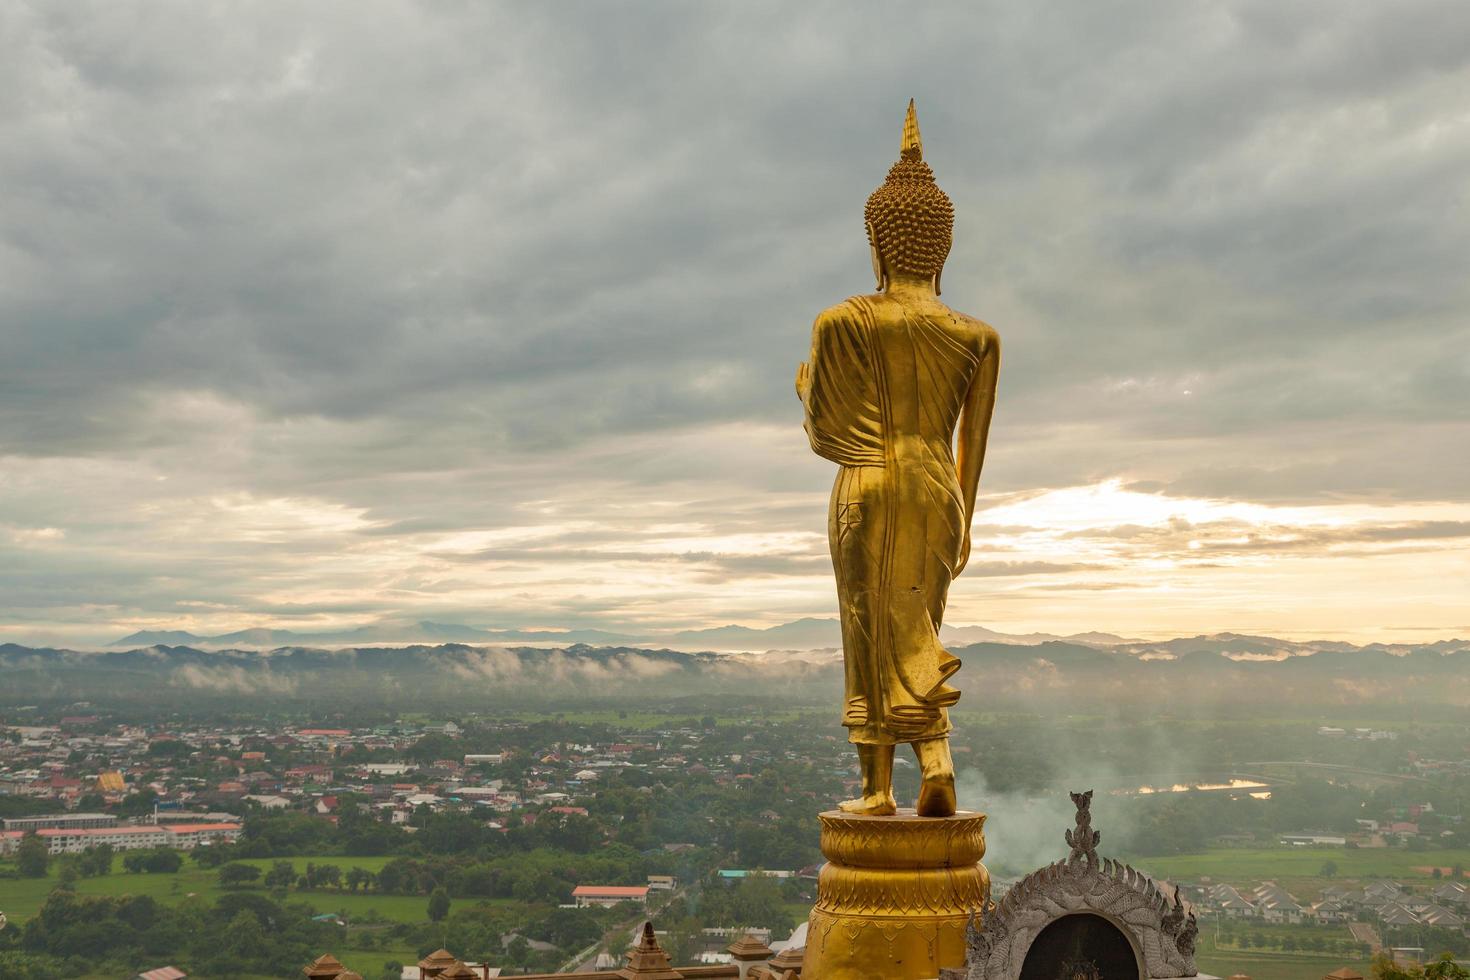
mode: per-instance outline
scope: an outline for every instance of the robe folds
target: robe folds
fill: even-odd
[[[828,533],[838,592],[845,664],[844,724],[853,743],[892,744],[944,737],[951,730],[947,709],[957,702],[960,692],[946,683],[961,663],[940,644],[939,629],[966,531],[966,515],[953,452],[955,430],[984,353],[984,339],[975,322],[936,303],[917,307],[881,294],[851,298],[819,315],[814,325],[805,402],[805,426],[813,451],[840,466],[830,501]]]

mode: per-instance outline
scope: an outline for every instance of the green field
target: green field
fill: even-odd
[[[1343,966],[1352,966],[1365,976],[1371,975],[1367,961],[1330,955],[1257,951],[1215,950],[1212,932],[1207,929],[1201,932],[1196,958],[1197,968],[1202,972],[1226,978],[1239,972],[1248,975],[1253,980],[1316,980]]]
[[[1470,849],[1413,851],[1400,848],[1382,849],[1329,847],[1279,848],[1223,848],[1199,853],[1134,859],[1129,862],[1155,877],[1176,881],[1198,881],[1205,878],[1234,885],[1255,885],[1265,880],[1274,880],[1306,904],[1315,901],[1326,885],[1375,877],[1386,877],[1404,881],[1431,881],[1430,867],[1470,866]],[[1338,867],[1334,878],[1321,876],[1323,865],[1330,860]]]
[[[117,896],[126,894],[148,895],[164,903],[177,904],[194,899],[212,902],[227,891],[217,884],[217,869],[205,869],[187,861],[177,874],[130,873],[117,870],[104,877],[76,879],[74,889],[80,895]],[[386,895],[371,892],[303,891],[290,890],[289,899],[304,902],[320,913],[337,912],[349,920],[371,911],[389,919],[404,922],[426,922],[427,899],[422,896]],[[57,884],[55,864],[46,878],[35,879],[13,878],[0,880],[0,908],[13,923],[22,924],[34,915]],[[251,859],[240,862],[267,869],[277,860],[289,860],[298,873],[309,863],[338,865],[344,872],[354,866],[377,872],[391,857],[357,857],[315,856],[277,859]],[[512,899],[466,898],[462,901],[473,904],[514,905]],[[121,869],[120,855],[114,862],[114,869]]]

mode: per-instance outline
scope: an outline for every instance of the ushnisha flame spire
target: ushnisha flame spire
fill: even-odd
[[[923,156],[923,149],[919,126],[916,113],[915,102],[911,97],[908,107],[904,123],[900,155],[899,159],[921,161]]]
[[[941,270],[952,244],[953,206],[946,194],[938,187],[931,169],[922,159],[923,149],[914,102],[911,98],[905,119],[899,159],[890,169],[885,181],[868,199],[865,212],[870,241],[878,250],[890,270],[921,276],[933,276]]]

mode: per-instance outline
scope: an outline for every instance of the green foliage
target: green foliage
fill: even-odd
[[[177,872],[183,864],[183,859],[178,851],[169,848],[138,849],[126,852],[123,857],[124,868],[130,872],[140,872],[158,874],[172,874]]]
[[[245,818],[239,848],[242,857],[277,857],[301,854],[321,853],[330,849],[335,830],[329,822],[315,818],[303,813],[252,813]]]
[[[434,922],[440,922],[448,915],[451,903],[448,892],[441,886],[434,889],[430,894],[427,907],[427,914],[429,919]]]
[[[77,863],[80,874],[84,877],[100,877],[111,873],[114,854],[113,846],[104,844],[86,849],[79,857]]]
[[[230,863],[219,868],[217,873],[218,881],[223,888],[239,887],[259,880],[262,874],[261,869],[256,866],[239,863]]]
[[[0,976],[10,980],[64,980],[68,975],[60,960],[49,956],[39,955],[17,951],[2,951],[0,955]]]
[[[1374,980],[1470,980],[1470,971],[1456,963],[1452,954],[1447,952],[1433,961],[1421,967],[1401,967],[1386,953],[1381,953],[1374,958],[1372,966]]]
[[[191,853],[192,859],[202,867],[214,868],[243,855],[239,849],[231,845],[223,844],[212,844],[214,845],[196,847]]]
[[[296,880],[297,876],[292,863],[288,861],[275,861],[269,871],[265,873],[263,882],[267,888],[284,890],[290,887]]]
[[[0,818],[12,818],[25,816],[44,815],[65,812],[66,808],[61,799],[39,798],[22,795],[0,795]],[[6,735],[14,735],[14,732],[7,732]]]
[[[19,873],[24,877],[37,878],[46,876],[49,860],[48,846],[44,840],[34,833],[24,835],[19,845],[16,856],[16,862]]]
[[[441,759],[459,759],[466,751],[464,742],[451,736],[440,734],[429,734],[424,736],[406,750],[404,754],[406,758],[425,764]]]
[[[703,889],[698,907],[698,917],[708,925],[767,928],[777,935],[786,935],[797,925],[789,906],[799,900],[800,883],[792,879],[781,879],[754,874],[730,883],[713,881]]]
[[[157,800],[157,792],[146,788],[124,797],[114,810],[122,818],[147,816],[153,813]]]

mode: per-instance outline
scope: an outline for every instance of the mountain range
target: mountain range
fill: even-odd
[[[153,644],[97,653],[0,643],[0,719],[6,705],[75,702],[129,703],[145,713],[211,702],[258,712],[281,702],[352,710],[351,705],[376,705],[388,710],[445,711],[615,701],[622,705],[700,699],[786,699],[813,706],[833,703],[842,685],[842,653],[830,647],[741,653],[611,644],[439,644],[314,646],[288,644],[268,649],[204,649],[190,644]],[[967,709],[1055,712],[1142,712],[1180,717],[1295,717],[1302,705],[1331,705],[1347,728],[1368,717],[1450,715],[1461,720],[1470,702],[1470,639],[1419,644],[1354,644],[1223,633],[1156,641],[1126,640],[1102,646],[1073,641],[949,643],[965,667],[954,677]]]
[[[684,631],[653,631],[637,634],[591,629],[498,629],[425,621],[406,623],[389,622],[330,632],[301,632],[283,629],[253,628],[212,635],[202,635],[180,630],[148,630],[136,632],[112,642],[110,647],[190,646],[202,649],[267,649],[285,646],[317,646],[326,647],[392,644],[466,643],[471,644],[528,644],[661,647],[675,650],[741,652],[835,649],[841,645],[839,620],[828,618],[805,618],[767,628],[754,628],[736,625]],[[945,643],[1001,642],[1023,646],[1061,640],[1089,646],[1107,646],[1135,642],[1107,633],[1091,632],[1068,636],[1040,633],[1018,635],[1002,633],[982,626],[945,627],[942,634]]]

